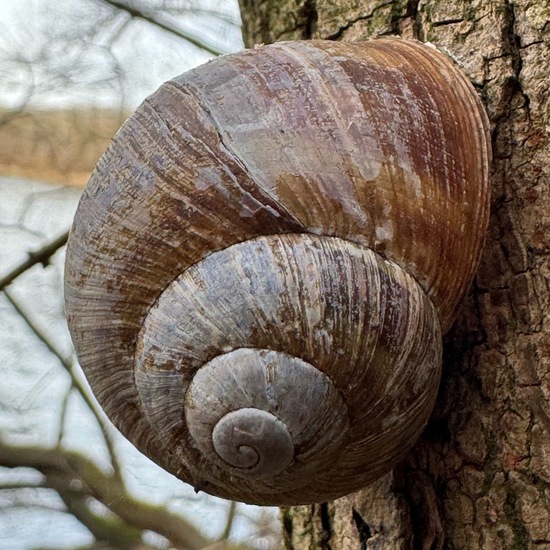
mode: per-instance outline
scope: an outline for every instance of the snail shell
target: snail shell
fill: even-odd
[[[356,490],[388,471],[412,445],[427,422],[435,399],[441,370],[441,333],[447,330],[476,270],[488,217],[488,129],[482,106],[468,80],[443,54],[420,43],[386,39],[355,44],[316,41],[280,43],[219,58],[162,85],[125,123],[100,161],[81,199],[69,241],[66,268],[66,310],[78,357],[98,399],[116,426],[143,452],[178,477],[215,495],[260,504],[298,504],[328,500]]]

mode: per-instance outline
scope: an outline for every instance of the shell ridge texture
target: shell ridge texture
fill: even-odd
[[[326,501],[356,491],[389,471],[412,447],[430,418],[441,376],[442,335],[450,326],[479,262],[488,217],[490,145],[487,119],[480,100],[466,77],[443,54],[418,42],[381,39],[356,44],[318,41],[282,43],[224,56],[171,80],[144,101],[118,132],[94,171],[79,205],[68,244],[65,277],[67,319],[79,360],[100,403],[117,427],[145,454],[184,481],[217,496],[263,505],[294,505]]]
[[[223,148],[234,160],[250,177],[251,181],[257,181],[255,176],[251,172],[244,159],[237,153],[229,142],[228,137],[224,134],[223,129],[213,113],[203,101],[201,107],[204,114],[208,116],[217,134],[220,143]],[[262,194],[266,195],[271,199],[272,203],[277,204],[278,208],[282,210],[282,214],[298,226],[301,226],[300,222],[293,216],[291,212],[284,208],[284,205],[277,200],[277,198],[270,193],[266,186],[260,186]],[[183,85],[176,86],[175,83],[167,83],[167,85],[171,85],[175,87],[179,93],[184,93],[195,100],[200,102],[200,90],[196,89],[190,81]],[[260,204],[258,208],[267,208],[270,206]],[[242,188],[244,193],[250,194],[245,188]],[[238,180],[236,180],[235,184],[238,184]]]

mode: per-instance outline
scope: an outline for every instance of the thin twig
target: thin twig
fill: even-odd
[[[172,8],[168,7],[163,7],[164,11],[171,14],[181,14],[185,13],[201,17],[208,17],[223,21],[232,26],[241,27],[240,19],[237,19],[232,15],[228,13],[224,13],[217,10],[204,9],[193,7],[195,8],[176,7]]]
[[[28,254],[28,259],[17,266],[5,276],[0,278],[0,291],[4,291],[7,286],[23,273],[35,265],[41,262],[45,267],[54,253],[65,245],[68,239],[69,232],[67,231],[58,237],[53,241],[47,244],[39,250]]]
[[[115,451],[113,438],[100,409],[90,397],[86,389],[76,374],[74,368],[75,361],[73,356],[66,358],[63,354],[35,324],[21,307],[8,290],[4,288],[4,294],[12,306],[34,334],[48,349],[52,354],[56,356],[71,378],[72,385],[79,393],[87,406],[95,417],[103,434],[114,472],[116,478],[121,479],[121,468]]]
[[[69,400],[74,386],[71,380],[71,384],[63,399],[62,403],[60,416],[59,420],[58,439],[57,445],[61,446],[64,434],[65,425],[68,409]]]
[[[237,503],[235,501],[231,501],[229,507],[228,513],[225,526],[223,531],[221,535],[218,540],[221,541],[227,541],[231,533],[236,514],[237,507]]]
[[[31,489],[31,490],[38,489],[50,489],[45,486],[43,481],[41,481],[36,484],[29,483],[28,480],[24,482],[14,482],[0,483],[0,491],[6,490],[10,490]]]
[[[124,3],[117,0],[98,0],[103,3],[124,11],[134,18],[140,18],[165,30],[205,51],[217,56],[222,55],[226,52],[212,45],[207,43],[201,39],[168,23],[163,21],[152,12],[146,12],[137,8],[129,6]]]
[[[54,504],[48,504],[46,503],[40,504],[23,503],[19,504],[9,503],[0,505],[0,515],[5,512],[11,512],[14,510],[18,510],[20,509],[26,511],[33,510],[37,510],[51,512],[58,512],[64,514],[68,514],[72,515],[69,511],[64,508],[63,509],[58,507]]]

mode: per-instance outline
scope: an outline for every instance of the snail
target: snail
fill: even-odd
[[[484,240],[489,208],[489,141],[487,120],[476,92],[457,66],[432,46],[398,39],[381,39],[358,43],[316,41],[279,43],[224,56],[169,81],[148,97],[118,132],[93,173],[81,199],[69,239],[66,260],[65,289],[68,324],[80,362],[100,404],[116,426],[146,455],[177,477],[214,495],[256,504],[305,504],[333,499],[363,487],[390,470],[414,444],[431,416],[441,374],[442,334],[449,329],[475,272]]]

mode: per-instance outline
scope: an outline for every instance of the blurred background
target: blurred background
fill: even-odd
[[[277,510],[231,503],[195,491],[151,463],[113,429],[94,401],[76,361],[64,320],[62,290],[64,243],[82,189],[94,165],[116,130],[137,105],[164,81],[214,57],[242,48],[238,0],[0,0],[0,550],[49,549],[118,549],[211,548],[273,549],[281,547]]]

